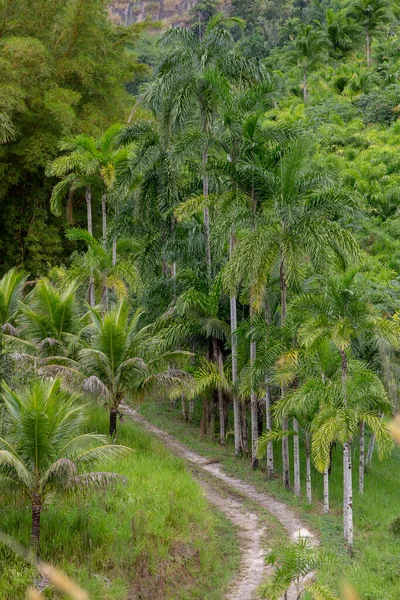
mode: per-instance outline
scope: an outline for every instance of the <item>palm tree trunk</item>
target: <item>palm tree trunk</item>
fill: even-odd
[[[40,538],[40,522],[42,506],[40,500],[37,495],[34,495],[32,503],[32,518],[31,541],[31,548],[37,553],[39,548]]]
[[[329,513],[329,471],[327,467],[324,471],[323,477],[324,491],[324,512],[325,514]]]
[[[221,445],[225,445],[225,411],[223,391],[219,385],[217,390],[218,398],[219,424],[219,440]],[[213,347],[214,361],[218,368],[220,375],[223,375],[223,360],[222,353],[219,347],[217,338],[213,338]]]
[[[272,480],[274,476],[274,465],[273,442],[269,441],[267,445],[267,477]],[[272,425],[271,402],[271,398],[270,389],[267,384],[265,401],[266,405],[266,426],[267,432],[272,431]]]
[[[371,465],[375,444],[375,436],[376,435],[372,434],[368,447],[367,455],[366,459],[366,463],[365,465],[367,469],[369,469]]]
[[[280,268],[280,279],[281,301],[281,327],[283,328],[286,324],[287,300],[287,287],[285,274],[284,259],[283,255],[281,253]],[[284,486],[288,489],[290,488],[290,474],[289,449],[288,436],[284,436],[282,440],[282,453],[283,475]],[[287,419],[283,419],[283,431],[288,431],[288,424]],[[281,388],[281,396],[284,397],[286,391],[284,385]]]
[[[194,399],[191,399],[189,402],[189,409],[188,418],[191,423],[193,420],[194,409],[195,405],[194,403]]]
[[[86,194],[87,216],[87,228],[90,235],[93,235],[92,211],[92,205],[91,190],[89,184],[86,187]],[[89,282],[89,303],[91,307],[95,306],[94,283],[93,275],[91,276]]]
[[[312,497],[311,474],[311,464],[310,441],[310,435],[309,431],[306,431],[305,436],[306,460],[306,494],[307,502],[310,503],[312,502]]]
[[[182,394],[181,401],[182,411],[182,415],[186,422],[188,419],[187,404],[185,394]]]
[[[364,492],[364,485],[365,463],[365,425],[363,421],[360,425],[360,434],[359,457],[359,490],[362,495]]]
[[[206,262],[208,278],[211,279],[212,266],[211,259],[210,232],[210,228],[209,211],[208,207],[205,207],[203,212],[204,216],[205,243]],[[204,171],[203,178],[203,195],[207,200],[209,193],[209,181],[208,176],[205,172],[207,167],[208,157],[208,152],[206,148],[203,153],[203,167]]]
[[[352,471],[351,448],[350,442],[345,442],[343,449],[344,482],[344,530],[345,540],[347,544],[347,550],[351,555],[353,551],[353,517],[352,494]]]
[[[112,244],[112,265],[113,267],[116,265],[117,259],[117,242],[116,238],[114,238]]]
[[[252,388],[251,395],[251,431],[252,439],[251,437],[252,445],[252,468],[254,469],[258,468],[258,399],[256,394]],[[253,368],[256,358],[256,342],[251,340],[250,347],[250,364]]]
[[[293,429],[295,433],[293,440],[294,464],[294,492],[296,496],[300,496],[300,465],[299,442],[299,438],[298,434],[299,428],[297,419],[293,417]]]
[[[290,487],[290,472],[289,449],[289,445],[288,436],[284,436],[282,439],[282,455],[283,473],[283,477],[284,487],[289,490]],[[288,419],[283,420],[282,428],[283,432],[288,430]],[[284,393],[282,391],[282,396]]]
[[[308,85],[307,70],[305,67],[303,70],[303,98],[305,103],[307,102],[308,98]]]
[[[117,428],[117,417],[118,413],[117,409],[113,408],[110,411],[110,416],[109,433],[112,439],[114,439],[116,434]]]
[[[105,249],[106,245],[107,227],[107,207],[105,195],[103,193],[102,198],[102,230],[103,246]]]
[[[371,42],[370,37],[369,26],[367,23],[365,32],[366,34],[366,55],[367,67],[370,67],[371,65]]]
[[[247,411],[247,407],[245,402],[241,408],[240,416],[241,420],[241,431],[242,451],[245,456],[249,455],[248,454],[248,432]]]
[[[67,222],[69,226],[73,226],[73,207],[74,191],[72,188],[69,192],[69,194],[67,204]]]
[[[234,424],[234,431],[235,453],[237,456],[241,454],[242,450],[242,446],[240,420],[240,403],[235,388],[237,380],[238,361],[237,352],[237,334],[235,333],[237,328],[237,311],[236,296],[231,293],[230,300],[230,314],[231,336],[231,346],[232,376],[233,398]],[[230,258],[232,257],[235,241],[234,235],[232,232],[230,239]]]

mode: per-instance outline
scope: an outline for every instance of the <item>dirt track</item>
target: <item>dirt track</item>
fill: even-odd
[[[240,545],[241,559],[241,570],[225,597],[226,600],[251,600],[257,598],[256,590],[267,574],[269,569],[264,562],[265,549],[263,545],[264,529],[257,514],[249,510],[240,499],[240,496],[247,498],[273,515],[285,528],[289,537],[294,538],[298,537],[300,532],[303,537],[313,537],[298,517],[288,506],[264,492],[260,492],[253,486],[226,474],[218,464],[209,462],[202,456],[188,449],[171,435],[161,430],[147,421],[136,411],[126,406],[122,406],[123,412],[131,419],[141,424],[143,428],[150,432],[163,442],[173,453],[212,475],[213,484],[203,481],[200,477],[199,482],[210,502],[229,518],[237,530]],[[218,481],[223,482],[224,486],[224,495],[218,493]],[[288,600],[292,600],[296,597],[293,589],[288,592]]]

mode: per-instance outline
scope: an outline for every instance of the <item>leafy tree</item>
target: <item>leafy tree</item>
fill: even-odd
[[[108,444],[105,436],[92,433],[82,433],[82,427],[87,421],[87,412],[77,396],[71,395],[61,389],[59,379],[52,382],[34,382],[24,391],[15,391],[4,384],[3,398],[11,428],[6,438],[0,438],[0,480],[3,489],[16,490],[28,499],[32,510],[31,546],[38,551],[40,538],[41,513],[47,497],[67,491],[71,493],[81,488],[100,488],[108,484],[124,480],[120,475],[107,472],[91,472],[87,470],[100,460],[104,462],[117,456],[122,457],[127,455],[131,449],[121,446]]]

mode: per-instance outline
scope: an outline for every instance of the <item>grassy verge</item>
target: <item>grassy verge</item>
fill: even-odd
[[[239,561],[235,532],[228,521],[209,507],[200,490],[199,485],[185,468],[182,461],[174,457],[156,441],[130,422],[126,422],[121,429],[118,442],[135,448],[131,456],[107,465],[104,469],[121,473],[127,477],[128,483],[102,493],[92,494],[83,493],[77,497],[64,499],[59,503],[51,503],[43,509],[41,547],[42,557],[64,570],[85,588],[95,600],[127,600],[128,598],[190,600],[200,599],[217,600],[221,598],[221,591],[238,567]],[[15,600],[25,597],[25,590],[35,575],[32,569],[10,551],[0,545],[0,599]],[[2,497],[0,508],[0,528],[25,545],[29,541],[30,513],[25,503],[10,497]],[[107,414],[101,409],[93,409],[92,430],[107,431]],[[50,589],[45,591],[48,598],[55,598],[54,591]]]
[[[234,458],[232,444],[221,448],[215,441],[200,438],[198,423],[190,424],[183,421],[180,411],[171,407],[170,402],[144,403],[139,410],[150,421],[174,435],[189,447],[208,457],[217,458],[227,473],[245,480],[291,505],[319,536],[322,545],[337,558],[320,571],[319,580],[338,593],[340,589],[340,581],[351,581],[359,592],[363,600],[398,600],[400,596],[400,539],[391,532],[390,525],[400,513],[399,489],[400,485],[400,452],[397,448],[388,460],[379,463],[375,455],[370,472],[366,476],[364,496],[357,492],[357,448],[353,448],[354,472],[355,553],[353,559],[347,556],[342,539],[342,476],[341,455],[339,447],[334,453],[330,486],[331,514],[326,516],[322,514],[323,487],[322,475],[313,470],[312,477],[314,502],[311,506],[306,503],[304,488],[301,499],[295,498],[292,493],[284,489],[279,475],[273,482],[266,480],[264,460],[258,471],[252,471],[249,460]],[[278,448],[275,453],[276,473],[282,473]],[[304,448],[302,448],[302,474],[305,472]]]

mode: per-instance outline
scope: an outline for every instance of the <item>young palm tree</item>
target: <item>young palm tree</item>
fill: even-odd
[[[29,354],[44,358],[51,355],[73,356],[79,347],[78,336],[83,325],[84,319],[79,313],[76,298],[76,293],[79,286],[75,280],[67,284],[63,283],[55,284],[43,277],[37,283],[34,288],[20,304],[21,315],[19,321],[21,325],[21,335],[18,343],[26,347]]]
[[[295,593],[293,597],[299,600],[305,592],[315,600],[338,600],[326,587],[317,583],[310,575],[325,564],[332,564],[332,556],[328,556],[323,550],[311,544],[307,538],[300,538],[293,542],[280,546],[275,550],[270,551],[266,558],[266,563],[274,567],[273,574],[261,589],[260,597],[270,600],[277,600],[283,597],[287,600],[289,588],[294,587]]]
[[[131,316],[129,303],[124,299],[108,312],[103,313],[94,308],[90,308],[91,325],[83,331],[90,336],[88,345],[80,351],[75,360],[61,357],[50,357],[42,372],[50,374],[59,374],[73,385],[78,384],[83,391],[104,399],[110,413],[110,425],[109,432],[112,438],[116,436],[118,410],[122,400],[131,398],[139,399],[154,386],[164,387],[168,384],[176,382],[180,374],[177,370],[172,372],[168,370],[169,361],[177,360],[185,353],[173,352],[165,352],[163,341],[152,334],[152,326],[141,326],[142,311],[138,310]]]
[[[72,492],[82,487],[87,488],[106,485],[124,479],[115,473],[87,471],[99,460],[104,461],[119,456],[126,456],[131,449],[121,446],[107,444],[107,437],[92,433],[82,433],[82,428],[87,421],[87,414],[84,406],[75,395],[71,395],[61,389],[59,379],[51,382],[35,382],[23,391],[14,391],[4,383],[3,399],[9,422],[9,431],[6,438],[0,438],[0,482],[2,489],[22,493],[30,502],[32,514],[31,546],[38,551],[40,538],[41,514],[46,501],[51,496],[67,491]]]
[[[26,280],[26,276],[22,271],[18,271],[16,268],[12,268],[6,273],[0,281],[0,323],[3,333],[11,334],[15,333],[14,323],[18,313],[19,303],[22,298],[23,291]]]

